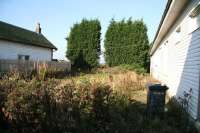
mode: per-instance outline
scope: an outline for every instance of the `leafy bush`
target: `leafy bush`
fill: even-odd
[[[0,84],[0,128],[4,129],[9,127],[8,122],[9,121],[7,121],[10,117],[9,113],[5,110],[5,107],[7,100],[8,95],[17,87],[22,87],[22,89],[25,85],[24,83],[25,81],[18,80],[18,76],[14,75],[12,78],[4,77],[5,78],[1,79]]]
[[[102,129],[106,126],[104,122],[108,121],[108,115],[106,115],[108,111],[109,98],[111,91],[109,86],[105,86],[100,84],[82,83],[77,86],[73,84],[66,85],[62,87],[58,88],[55,86],[59,83],[53,80],[49,81],[42,81],[32,80],[28,82],[21,82],[21,84],[14,87],[8,95],[5,103],[5,107],[6,111],[4,113],[9,113],[9,120],[12,125],[12,128],[19,132],[66,132],[64,131],[73,132],[78,132],[83,131],[87,132],[88,130],[93,131],[97,131],[98,129]],[[84,124],[94,122],[95,125],[87,129]],[[98,127],[96,130],[96,126]]]
[[[46,83],[48,82],[42,82],[35,80],[31,80],[30,82],[26,82],[22,80],[23,81],[18,81],[18,85],[14,86],[14,87],[10,93],[8,94],[7,99],[5,103],[5,114],[8,114],[8,118],[11,123],[13,128],[18,132],[33,132],[41,130],[44,125],[46,121],[46,114],[47,116],[46,110],[46,106],[48,106],[48,99],[49,101],[48,97],[48,92],[50,92],[52,88],[54,88],[57,83],[53,81]]]
[[[14,85],[11,92],[7,96],[5,104],[5,113],[9,114],[8,118],[12,126],[12,132],[66,132],[64,131],[73,132],[100,132],[102,133],[107,132],[122,131],[122,127],[126,127],[124,120],[123,115],[125,115],[124,109],[129,106],[129,100],[125,95],[123,96],[116,92],[110,89],[110,86],[98,83],[92,83],[84,80],[79,84],[68,84],[62,87],[56,87],[59,83],[53,80],[43,81],[32,80],[27,82],[18,81],[19,85]],[[116,126],[118,123],[121,127]]]

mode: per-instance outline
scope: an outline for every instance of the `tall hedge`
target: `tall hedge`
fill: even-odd
[[[99,63],[98,63],[100,51],[100,42],[101,30],[101,26],[99,20],[95,19],[96,20],[88,20],[84,19],[79,23],[74,24],[67,39],[67,49],[66,56],[72,63],[73,67],[80,69],[90,69],[94,67],[98,66]]]
[[[120,21],[118,22],[113,19],[112,19],[106,33],[104,42],[105,50],[105,57],[106,63],[110,66],[114,66],[124,64],[128,64],[137,66],[142,67],[147,69],[149,61],[148,62],[148,57],[149,43],[147,33],[147,28],[143,21],[143,20],[132,21],[131,19],[125,20]]]

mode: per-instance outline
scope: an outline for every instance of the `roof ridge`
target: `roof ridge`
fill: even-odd
[[[15,24],[11,24],[0,20],[0,23],[3,23],[10,26],[20,29],[25,30],[29,32],[31,32],[37,35],[41,35],[40,34],[36,33],[36,32],[22,27],[14,25]],[[41,33],[42,36],[44,34]]]
[[[57,49],[43,34],[39,34],[33,31],[17,26],[10,24],[6,22],[0,21],[0,39],[8,40],[16,42],[26,43],[48,48]]]

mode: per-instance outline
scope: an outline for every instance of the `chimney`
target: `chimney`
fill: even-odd
[[[39,21],[36,26],[36,33],[41,34],[41,29]]]

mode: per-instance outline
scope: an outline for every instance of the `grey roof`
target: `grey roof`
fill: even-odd
[[[29,30],[16,26],[0,21],[0,39],[5,40],[21,43],[29,45],[42,47],[54,49],[58,49],[48,40],[41,34],[39,34],[35,32]]]

